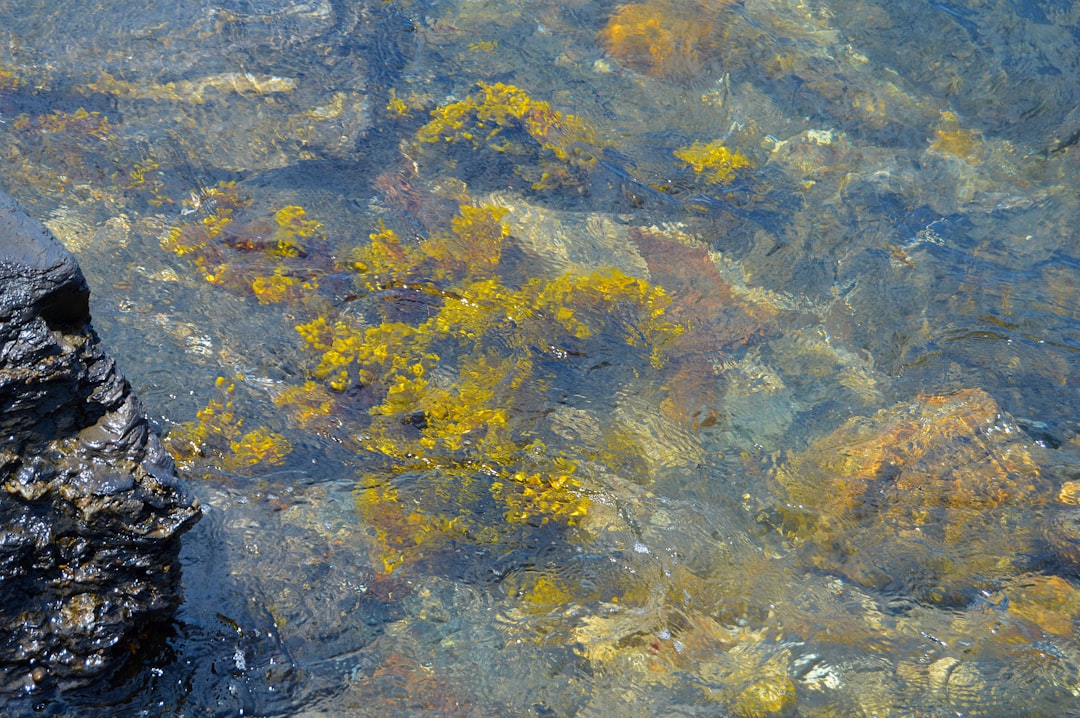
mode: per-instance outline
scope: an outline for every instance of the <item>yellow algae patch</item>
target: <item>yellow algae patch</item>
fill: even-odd
[[[0,65],[0,91],[9,91],[17,89],[22,83],[21,79],[15,71],[4,65]]]
[[[35,128],[43,134],[70,134],[95,137],[99,139],[112,139],[114,135],[108,118],[97,111],[89,111],[81,107],[72,112],[65,112],[56,110],[49,114],[38,116],[35,121],[31,121],[24,115],[19,117],[15,123],[16,129]]]
[[[390,91],[386,107],[386,111],[392,116],[403,117],[409,114],[410,109],[408,103],[403,99],[397,95],[396,90],[392,88]]]
[[[682,333],[683,328],[667,320],[664,315],[670,304],[670,298],[664,289],[615,269],[587,274],[566,273],[550,281],[533,280],[526,288],[535,298],[530,302],[538,312],[553,319],[569,334],[579,339],[586,339],[597,334],[602,327],[620,327],[627,345],[652,348],[652,365],[658,368],[664,364],[663,346]],[[621,317],[613,310],[620,305],[631,306],[637,310],[632,317]],[[604,307],[609,311],[597,312],[597,307]]]
[[[252,281],[252,291],[261,304],[276,303],[293,300],[298,301],[317,288],[317,283],[289,276],[280,270],[268,276],[257,276]]]
[[[523,598],[530,612],[535,613],[547,613],[553,610],[564,608],[569,604],[573,602],[574,598],[567,590],[549,577],[542,575],[534,578],[520,589]]]
[[[463,205],[451,222],[451,234],[439,235],[425,243],[425,253],[439,263],[459,265],[467,274],[491,274],[500,259],[503,240],[510,234],[502,222],[507,210],[495,206],[476,207]]]
[[[485,148],[511,157],[534,161],[536,166],[529,166],[527,162],[517,162],[516,172],[532,182],[535,190],[579,182],[581,171],[586,171],[593,166],[602,147],[592,126],[581,118],[554,110],[549,103],[534,99],[518,87],[502,83],[489,84],[480,82],[477,90],[462,100],[441,106],[431,112],[432,119],[418,130],[416,137],[421,149],[426,146],[465,143],[475,149]]]
[[[166,447],[177,462],[189,461],[206,455],[207,445],[213,441],[217,443],[227,443],[240,435],[242,422],[236,415],[233,404],[234,382],[229,382],[223,377],[219,377],[216,381],[218,396],[212,399],[196,413],[195,421],[185,423],[169,432],[164,441]]]
[[[304,208],[296,205],[289,205],[278,210],[273,217],[276,225],[272,238],[277,241],[272,251],[284,257],[294,257],[301,256],[305,251],[303,245],[298,240],[309,239],[320,234],[323,226],[321,222],[308,218]]]
[[[707,143],[697,142],[687,147],[681,148],[674,151],[675,157],[692,167],[697,175],[711,184],[727,184],[732,180],[738,170],[752,166],[749,160],[737,150],[733,152],[719,140]]]
[[[487,41],[479,41],[472,43],[468,46],[469,51],[480,52],[489,53],[493,52],[498,48],[499,44],[498,40],[491,40]]]
[[[211,259],[221,259],[216,256],[210,257],[210,241],[219,237],[227,226],[232,222],[235,211],[250,204],[250,200],[240,195],[235,182],[223,182],[199,194],[194,194],[184,201],[185,212],[189,214],[204,210],[213,210],[203,215],[198,221],[176,223],[160,241],[162,248],[181,257],[190,255],[200,269],[206,271]]]
[[[192,467],[198,461],[209,460],[205,465],[208,477],[218,470],[239,471],[259,465],[279,465],[292,450],[290,442],[281,435],[262,427],[243,432],[243,421],[236,412],[234,405],[235,382],[219,377],[215,382],[218,394],[196,413],[196,418],[173,429],[164,439],[165,447],[177,462]]]
[[[276,405],[286,410],[293,421],[302,428],[309,431],[318,431],[320,424],[324,423],[332,412],[335,398],[323,384],[308,380],[300,385],[284,388],[274,399]]]
[[[274,220],[284,235],[305,238],[313,237],[322,227],[322,223],[315,220],[308,219],[304,208],[296,205],[288,205],[277,211],[274,216]]]
[[[309,217],[303,207],[290,204],[279,209],[269,218],[251,218],[246,210],[252,202],[240,195],[234,182],[222,184],[193,196],[184,202],[184,215],[195,215],[173,225],[160,241],[162,248],[184,258],[192,264],[198,276],[212,284],[224,286],[240,294],[253,295],[263,304],[293,301],[303,304],[313,299],[318,286],[317,272],[298,263],[301,258],[306,257],[318,240],[323,240],[322,223]]]
[[[500,274],[508,208],[463,203],[445,230],[408,241],[381,225],[365,245],[343,253],[335,268],[352,273],[358,311],[338,311],[315,296],[317,272],[305,270],[303,241],[322,236],[322,225],[296,204],[254,221],[233,187],[221,187],[192,200],[191,210],[209,210],[174,228],[162,242],[167,249],[192,260],[208,280],[254,295],[261,303],[288,302],[307,308],[294,328],[312,357],[308,382],[278,391],[274,401],[302,428],[333,439],[365,456],[355,507],[372,530],[371,560],[385,571],[432,556],[449,544],[491,545],[543,526],[573,535],[587,536],[598,454],[581,459],[548,445],[547,423],[536,412],[559,373],[553,365],[592,353],[591,345],[620,347],[627,377],[664,366],[669,342],[684,330],[665,316],[671,301],[663,288],[611,268],[518,278],[506,284]],[[287,439],[263,426],[249,431],[233,407],[234,384],[221,379],[218,396],[168,438],[177,459],[230,471],[280,463],[291,449]],[[489,93],[466,112],[471,121],[510,127],[538,143],[561,117],[512,88],[490,86]],[[627,464],[620,452],[641,453],[670,427],[632,424],[641,439],[610,451],[612,464]],[[544,588],[536,600],[555,595]]]
[[[291,443],[280,434],[271,432],[261,427],[244,434],[235,441],[229,442],[232,453],[225,464],[230,467],[247,467],[262,463],[272,466],[282,464],[286,455],[292,451]]]
[[[550,466],[543,472],[516,471],[505,479],[491,484],[491,494],[507,506],[506,520],[512,523],[522,523],[536,519],[542,524],[553,518],[575,523],[587,515],[591,500],[582,493],[584,487],[575,475],[576,465],[564,459],[555,458]]]
[[[355,284],[373,309],[362,321],[353,315],[321,314],[295,327],[314,356],[311,379],[303,388],[282,392],[278,399],[304,426],[331,429],[336,405],[361,392],[368,410],[352,420],[345,442],[372,458],[356,506],[375,531],[374,561],[388,571],[431,554],[450,540],[490,544],[528,528],[553,523],[580,531],[593,504],[586,478],[575,459],[547,447],[526,419],[546,390],[550,375],[538,371],[538,359],[558,360],[561,345],[613,340],[628,345],[627,358],[659,367],[664,361],[664,347],[682,328],[664,318],[669,299],[663,289],[613,269],[530,278],[511,288],[497,275],[504,239],[510,235],[502,220],[508,210],[498,207],[462,205],[447,230],[417,242],[406,242],[384,226],[370,235],[370,243],[345,255],[343,266],[356,272]],[[426,309],[415,314],[384,310],[378,299],[390,290],[417,297]],[[408,477],[399,487],[395,477]]]

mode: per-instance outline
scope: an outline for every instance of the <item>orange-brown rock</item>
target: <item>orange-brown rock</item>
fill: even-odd
[[[753,304],[737,298],[732,286],[720,272],[705,246],[693,246],[685,235],[668,235],[660,231],[636,227],[630,229],[630,236],[649,269],[651,281],[668,289],[673,299],[667,314],[670,320],[688,323],[691,330],[677,339],[682,352],[716,352],[760,341],[774,332],[778,308],[764,304]]]
[[[630,237],[647,266],[652,279],[670,292],[672,303],[667,312],[671,320],[687,326],[687,331],[678,336],[669,350],[671,360],[667,372],[668,399],[663,406],[670,418],[694,429],[705,429],[716,423],[722,415],[723,382],[718,379],[714,366],[725,353],[758,342],[775,333],[777,308],[761,304],[754,304],[740,300],[719,270],[705,247],[688,244],[689,238],[646,228],[630,228]]]
[[[1067,637],[1072,637],[1077,619],[1080,619],[1080,591],[1072,583],[1058,576],[1032,575],[1024,575],[1013,581],[1004,591],[1006,597],[1009,612],[1033,623],[1047,633]]]
[[[690,79],[703,73],[717,52],[722,34],[716,27],[724,9],[732,3],[725,1],[680,3],[669,0],[648,0],[642,3],[632,3],[619,6],[597,37],[607,52],[631,70],[655,77],[674,79]]]
[[[1017,573],[1038,540],[1030,510],[1053,497],[1022,435],[989,395],[979,389],[966,389],[947,396],[922,396],[866,417],[854,418],[785,462],[775,474],[787,497],[787,528],[813,565],[867,585],[900,590],[925,600],[952,602],[972,590],[996,586],[998,580]]]

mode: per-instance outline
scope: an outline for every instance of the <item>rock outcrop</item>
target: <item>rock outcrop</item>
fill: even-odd
[[[27,216],[10,197],[0,191],[0,691],[31,689],[47,683],[62,686],[81,684],[115,667],[132,641],[156,619],[166,618],[177,602],[179,538],[200,516],[199,504],[179,486],[173,463],[149,427],[140,403],[102,346],[90,323],[88,284],[74,259],[41,223]]]

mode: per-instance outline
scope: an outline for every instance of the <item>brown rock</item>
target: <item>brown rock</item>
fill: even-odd
[[[934,602],[959,600],[971,590],[993,587],[998,580],[1016,573],[1037,542],[1031,508],[1046,504],[1052,496],[1020,432],[989,395],[979,389],[967,389],[948,396],[922,396],[866,417],[852,419],[799,454],[790,457],[775,475],[787,494],[786,525],[813,565],[845,576],[864,585],[897,589]]]

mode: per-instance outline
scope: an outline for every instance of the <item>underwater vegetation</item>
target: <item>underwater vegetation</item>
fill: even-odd
[[[325,267],[321,253],[313,249],[325,240],[320,222],[309,217],[303,207],[288,204],[270,213],[261,211],[249,197],[242,195],[235,182],[224,182],[184,201],[186,219],[178,220],[160,240],[160,246],[189,265],[195,278],[243,296],[252,296],[261,304],[289,303],[299,306],[318,301],[318,277]],[[216,383],[218,395],[197,412],[195,419],[171,430],[164,440],[173,457],[189,471],[201,466],[206,477],[216,475],[221,471],[240,473],[258,466],[280,465],[292,450],[289,440],[263,426],[244,432],[243,422],[234,407],[235,383],[219,377]]]
[[[229,489],[241,498],[256,484],[296,489],[296,512],[275,510],[285,555],[312,562],[298,573],[241,555],[229,569],[244,591],[254,585],[297,664],[335,674],[352,712],[467,712],[475,665],[513,692],[532,679],[543,696],[473,714],[665,715],[677,710],[736,716],[994,714],[996,700],[1016,696],[995,714],[1023,714],[1032,696],[1080,693],[1075,664],[1080,481],[1057,482],[999,405],[977,390],[902,400],[869,329],[918,312],[869,314],[896,292],[917,301],[937,286],[924,271],[947,266],[929,224],[902,248],[904,278],[878,276],[881,242],[903,242],[892,219],[926,196],[938,214],[975,197],[1002,230],[1024,236],[1033,214],[1011,220],[1005,206],[1029,178],[986,120],[940,111],[952,101],[928,97],[851,42],[830,5],[644,0],[603,6],[467,3],[406,8],[426,16],[405,34],[421,38],[427,57],[357,52],[364,8],[328,2],[347,45],[320,46],[319,59],[349,69],[330,78],[289,59],[296,80],[258,72],[108,77],[87,88],[120,103],[116,114],[85,110],[9,118],[11,163],[84,197],[97,192],[104,212],[156,210],[131,232],[160,242],[169,279],[148,261],[146,274],[214,305],[220,288],[243,325],[190,326],[215,339],[198,361],[232,365],[166,443],[188,474],[213,480],[276,475]],[[326,635],[362,623],[384,633],[359,664]],[[346,178],[341,215],[309,203],[329,195],[322,167]],[[402,619],[385,586],[407,586],[427,603]],[[1074,273],[1062,267],[1051,313],[1074,305]],[[265,418],[247,405],[254,386],[269,392],[282,415]],[[281,597],[290,592],[327,605],[315,621]],[[0,90],[22,96],[33,83],[0,68]],[[290,46],[305,3],[280,3]],[[194,303],[156,316],[174,333]],[[1061,578],[1037,573],[1056,569],[1047,547],[1072,559]],[[448,74],[429,63],[437,52],[463,60]],[[154,154],[123,146],[139,135],[161,148]],[[162,147],[174,133],[219,136]],[[379,162],[355,161],[357,148],[378,150]],[[926,331],[949,312],[929,310]],[[971,286],[988,281],[972,261]],[[370,164],[384,173],[365,188]]]
[[[66,112],[59,110],[34,117],[24,114],[15,119],[15,130],[25,132],[34,132],[44,135],[73,135],[81,137],[90,137],[102,140],[114,139],[115,135],[107,117],[98,111],[89,111],[81,107],[73,112]]]
[[[508,231],[501,222],[504,208],[463,205],[447,231],[410,243],[384,227],[346,258],[367,315],[318,316],[296,327],[315,359],[309,384],[281,392],[277,400],[303,426],[320,426],[321,417],[348,416],[350,444],[381,468],[365,472],[357,497],[359,512],[377,531],[376,560],[386,571],[435,551],[451,540],[487,546],[526,526],[560,525],[566,529],[582,527],[591,507],[594,481],[576,456],[549,447],[552,437],[540,421],[554,377],[553,368],[570,357],[586,357],[607,343],[623,347],[627,365],[654,370],[665,364],[664,348],[684,330],[664,317],[670,300],[663,289],[613,269],[528,278],[516,287],[506,284],[496,271]],[[419,305],[402,309],[401,302]]]
[[[161,240],[162,248],[192,263],[198,275],[207,282],[226,287],[241,294],[253,294],[262,303],[275,303],[292,299],[298,301],[314,292],[317,287],[317,261],[302,263],[294,261],[306,257],[323,239],[321,223],[308,217],[303,206],[287,205],[278,209],[268,218],[255,207],[250,199],[240,194],[235,182],[224,182],[184,202],[192,219],[178,221]]]
[[[719,140],[707,143],[696,142],[687,147],[676,149],[673,154],[680,160],[693,168],[695,175],[710,184],[724,185],[730,183],[737,171],[752,166],[751,162],[738,150],[732,151]]]
[[[0,91],[9,92],[17,89],[23,82],[17,70],[5,65],[0,65]]]
[[[648,198],[664,207],[684,206],[694,212],[734,214],[765,225],[774,223],[769,211],[756,212],[736,205],[760,201],[770,194],[769,186],[753,181],[751,172],[755,167],[747,155],[722,140],[700,141],[662,153],[659,163],[648,159],[641,164],[614,151],[604,132],[586,119],[559,111],[515,85],[481,82],[464,99],[441,105],[430,111],[430,119],[415,132],[415,140],[405,152],[418,160],[398,173],[396,183],[384,174],[384,191],[394,199],[414,200],[412,186],[422,176],[454,177],[472,186],[494,188],[517,187],[518,191],[586,195],[606,182],[621,189],[624,198],[637,208]],[[387,110],[393,115],[408,114],[412,106],[394,95]],[[745,186],[731,187],[735,178],[746,180]],[[675,179],[658,182],[657,176]]]
[[[234,405],[235,382],[219,377],[216,381],[217,395],[198,411],[194,421],[184,423],[170,431],[164,440],[166,448],[181,467],[190,472],[198,464],[208,469],[204,477],[214,476],[221,470],[228,472],[242,472],[257,466],[273,466],[281,464],[292,449],[291,444],[285,437],[262,426],[244,432],[244,421],[236,412]]]
[[[579,185],[586,179],[604,145],[598,138],[594,128],[581,118],[554,110],[548,102],[534,99],[518,87],[500,82],[492,84],[482,82],[465,99],[438,107],[431,112],[431,119],[416,132],[417,149],[423,154],[445,146],[462,146],[468,151],[452,156],[459,161],[468,161],[478,149],[498,153],[512,163],[515,172],[521,176],[536,190]]]
[[[6,160],[17,181],[57,194],[88,193],[90,185],[98,183],[111,175],[118,160],[118,123],[102,112],[81,107],[69,111],[57,109],[41,114],[19,113],[7,122],[12,143],[4,148]],[[15,87],[27,90],[16,75],[6,79],[0,74],[0,93],[14,91]],[[3,87],[4,81],[13,86],[9,90]]]
[[[542,529],[587,537],[594,496],[603,490],[599,467],[634,464],[633,454],[649,450],[644,442],[625,437],[602,449],[567,446],[551,429],[545,413],[561,401],[566,369],[616,357],[622,382],[664,371],[670,350],[687,327],[666,317],[672,301],[664,288],[614,268],[571,268],[550,275],[503,277],[502,254],[511,233],[503,221],[508,209],[493,205],[461,204],[447,226],[419,239],[405,239],[383,225],[364,244],[338,253],[331,270],[352,280],[351,298],[344,304],[327,302],[317,279],[328,267],[311,245],[321,240],[322,226],[297,205],[280,208],[267,221],[233,184],[222,184],[201,200],[211,211],[191,213],[162,239],[162,247],[191,265],[200,279],[265,304],[282,302],[303,319],[295,326],[300,345],[311,359],[305,381],[275,388],[275,402],[300,429],[333,439],[362,457],[356,503],[365,524],[373,528],[372,561],[385,572],[424,559],[453,544],[490,547],[525,532]],[[233,405],[234,384],[220,379],[216,398],[168,436],[169,449],[181,463],[205,462],[235,472],[258,465],[278,465],[289,451],[289,441],[263,427],[246,432]]]

